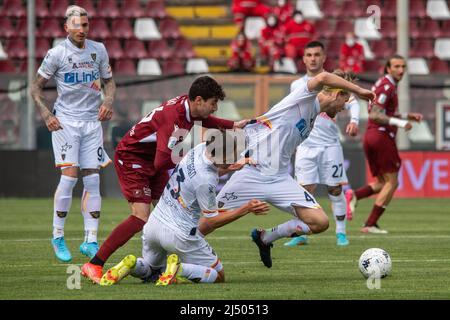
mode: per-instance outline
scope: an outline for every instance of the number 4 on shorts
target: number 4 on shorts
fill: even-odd
[[[316,203],[316,202],[312,196],[307,192],[305,191],[304,193],[306,201]]]

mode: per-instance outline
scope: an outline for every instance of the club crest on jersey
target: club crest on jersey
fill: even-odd
[[[73,61],[71,57],[69,57],[68,60],[69,64],[72,64]]]
[[[66,142],[61,148],[61,152],[66,152],[73,147]]]
[[[221,199],[225,199],[229,201],[230,200],[234,200],[238,199],[238,195],[237,197],[234,192],[230,192],[232,193],[225,193],[225,195],[221,197],[223,198]]]
[[[96,53],[91,53],[91,56],[94,61],[96,61]]]
[[[307,129],[307,124],[305,119],[301,119],[298,123],[297,121],[296,127],[299,131],[302,138],[308,137],[307,136],[308,134]]]

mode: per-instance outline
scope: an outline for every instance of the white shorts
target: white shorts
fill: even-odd
[[[205,239],[197,234],[195,235],[183,234],[182,231],[175,231],[164,224],[152,215],[151,215],[143,230],[143,250],[142,255],[145,261],[153,268],[163,268],[166,264],[167,256],[174,253],[179,256],[181,262],[191,264],[214,268],[219,272],[218,267],[222,268],[220,261],[212,248]]]
[[[324,184],[328,186],[336,186],[349,183],[348,182],[344,166],[344,160],[343,151],[341,146],[308,147],[301,144],[297,149],[295,160],[295,174],[297,182],[302,185],[320,184]]]
[[[217,199],[219,206],[227,209],[240,207],[250,200],[255,199],[268,202],[281,210],[296,216],[295,207],[303,207],[316,209],[321,208],[315,198],[301,186],[288,174],[282,174],[278,176],[266,176],[254,167],[246,166],[241,170],[234,173],[230,180],[226,183],[219,193]]]
[[[55,160],[55,166],[62,168],[76,166],[82,169],[96,169],[107,166],[111,161],[103,147],[103,131],[100,121],[78,121],[58,119],[63,129],[52,132],[52,141]]]

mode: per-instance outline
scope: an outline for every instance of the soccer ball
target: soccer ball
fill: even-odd
[[[392,265],[392,261],[389,255],[385,250],[378,248],[370,248],[363,252],[359,260],[359,267],[360,271],[365,278],[373,277],[374,278],[383,278],[390,274]]]

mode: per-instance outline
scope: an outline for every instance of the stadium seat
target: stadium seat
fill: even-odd
[[[366,60],[363,62],[364,70],[367,72],[373,72],[380,73],[382,68],[382,66],[378,60]]]
[[[443,24],[441,29],[442,37],[446,38],[450,38],[450,20],[445,20],[447,21],[443,21]]]
[[[335,69],[339,67],[338,66],[337,60],[333,59],[327,59],[324,64],[324,69],[331,72]]]
[[[422,38],[438,38],[442,36],[441,31],[438,23],[436,20],[428,19],[424,19],[426,20],[421,20],[420,34],[418,35]]]
[[[156,108],[160,106],[161,106],[162,102],[158,100],[146,100],[148,101],[144,101],[142,105],[142,115],[143,117],[147,115]]]
[[[21,0],[4,0],[3,3],[3,8],[0,15],[4,16],[18,18],[25,17],[26,15],[26,7],[23,6]]]
[[[111,37],[111,32],[107,23],[105,19],[101,18],[92,18],[94,19],[90,19],[89,33],[89,37],[93,39],[99,39],[103,40]]]
[[[40,18],[46,18],[50,16],[50,14],[47,5],[47,1],[45,0],[35,0],[35,12],[37,17]]]
[[[97,11],[97,16],[103,18],[110,18],[114,19],[120,16],[121,14],[117,5],[116,0],[99,0],[98,4],[97,5],[98,10]]]
[[[26,18],[21,18],[17,21],[15,29],[15,35],[16,37],[27,38],[28,36],[28,31],[27,18],[25,17]]]
[[[418,24],[418,20],[414,19],[410,19],[409,24],[409,34],[412,39],[416,39],[421,35],[421,31]]]
[[[343,38],[347,32],[354,32],[354,26],[351,20],[338,20],[335,27],[335,36],[338,37]]]
[[[36,58],[44,58],[46,55],[49,49],[51,48],[49,43],[49,39],[45,38],[36,38],[35,50],[35,54]]]
[[[382,38],[382,37],[377,27],[374,23],[373,19],[369,18],[358,18],[355,20],[355,24],[354,31],[355,35],[360,38],[364,38],[370,40],[377,40]]]
[[[209,68],[206,59],[200,58],[190,58],[192,59],[188,59],[186,66],[186,73],[190,74],[197,73],[205,73],[209,72]]]
[[[413,57],[432,58],[434,55],[434,40],[432,39],[418,39],[411,45],[410,52],[409,56]]]
[[[109,39],[105,40],[104,44],[107,50],[108,54],[111,59],[121,59],[125,57],[125,55],[120,43],[121,42],[117,39]]]
[[[359,2],[351,0],[345,0],[342,4],[340,11],[341,12],[340,16],[345,16],[357,18],[356,17],[366,17],[366,13],[364,9],[363,11],[362,9]]]
[[[19,38],[10,39],[7,49],[8,56],[11,58],[15,58],[22,59],[27,58],[28,54],[27,48],[24,40]]]
[[[185,74],[185,68],[184,63],[180,60],[167,60],[163,62],[162,69],[164,75],[181,75]]]
[[[28,71],[28,60],[26,59],[24,59],[19,61],[18,72],[22,74],[26,74]],[[41,64],[42,63],[42,59],[36,59],[35,64],[35,72],[37,71]]]
[[[332,38],[328,43],[327,47],[326,48],[327,55],[330,59],[334,59],[339,57],[340,53],[341,45],[343,44],[343,40],[334,38]]]
[[[372,51],[369,45],[367,40],[362,38],[358,38],[357,41],[357,42],[363,46],[364,52],[364,56],[366,60],[372,60],[375,58],[375,54]]]
[[[261,17],[247,17],[245,21],[244,32],[246,36],[249,40],[255,40],[260,38],[261,34],[261,30],[265,28],[266,24],[265,25],[265,20]]]
[[[67,8],[69,5],[69,1],[67,0],[51,0],[50,3],[49,8],[52,8],[49,11],[51,17],[59,18],[61,19],[65,17],[65,13]]]
[[[51,18],[47,18],[49,19],[43,19],[41,25],[37,30],[37,37],[56,38],[61,38],[66,36],[66,34],[61,23],[59,19]]]
[[[426,9],[427,15],[433,19],[450,19],[450,13],[448,5],[448,1],[442,0],[432,0],[434,1],[429,1],[428,0]]]
[[[436,56],[443,60],[450,60],[450,38],[445,38],[441,39],[436,39],[435,44],[434,51]]]
[[[448,65],[448,62],[435,57],[436,58],[432,58],[430,62],[430,69],[431,73],[433,73],[448,74],[450,71],[450,69]]]
[[[55,47],[66,40],[66,38],[54,38],[52,42],[52,47]]]
[[[157,59],[140,59],[138,63],[137,71],[138,75],[148,75],[159,76],[162,74],[160,66]]]
[[[390,56],[394,53],[395,49],[394,51],[395,46],[392,45],[389,40],[385,39],[381,39],[383,40],[374,41],[371,43],[371,47],[372,51],[377,59],[382,59],[386,58]]]
[[[74,4],[79,6],[85,9],[88,13],[88,15],[90,18],[98,16],[97,15],[97,11],[94,6],[94,1],[92,0],[75,0]]]
[[[413,127],[412,128],[408,133],[408,138],[414,143],[433,143],[435,142],[435,138],[430,129],[428,125],[427,121],[422,121],[418,123],[414,123]]]
[[[381,16],[384,18],[395,18],[397,13],[397,1],[393,0],[387,0],[389,1],[384,1],[384,5],[380,5],[381,11]]]
[[[128,18],[140,18],[145,16],[145,12],[139,0],[127,0],[122,2],[122,6],[120,8],[120,14],[125,17]]]
[[[322,19],[317,21],[316,21],[314,27],[315,25],[316,34],[320,35],[320,37],[323,37],[327,39],[335,35],[335,33],[334,29],[329,22],[329,20],[327,19]]]
[[[183,38],[179,38],[181,39],[177,39],[174,46],[174,50],[173,55],[175,58],[179,58],[186,59],[192,58],[196,55],[195,54],[191,41],[188,40]]]
[[[16,67],[14,64],[11,60],[0,60],[0,73],[16,73]]]
[[[395,19],[382,19],[381,22],[381,28],[380,30],[383,36],[383,38],[389,38],[391,39],[396,38],[397,34],[397,32],[396,28],[397,28]]]
[[[306,19],[316,20],[317,19],[322,19],[324,15],[323,14],[318,5],[316,0],[297,0],[296,5],[296,9],[301,10],[304,15]]]
[[[146,9],[145,15],[152,18],[161,19],[168,17],[168,13],[166,11],[164,3],[162,0],[150,0],[147,5],[145,11]]]
[[[340,17],[341,13],[340,9],[341,5],[341,3],[337,1],[333,0],[326,1],[322,2],[322,5],[321,10],[326,18],[329,17],[333,18],[337,18]]]
[[[138,18],[135,23],[134,32],[135,36],[139,39],[144,40],[152,40],[161,39],[161,34],[158,29],[154,20],[155,19],[149,18]]]
[[[285,57],[283,58],[282,59],[282,65],[278,60],[274,62],[274,64],[273,68],[274,72],[290,73],[295,74],[297,73],[297,68],[295,62],[290,58]]]
[[[134,61],[131,59],[119,59],[121,60],[116,60],[114,66],[113,70],[115,74],[122,75],[127,75],[132,76],[136,75],[136,67]],[[119,89],[118,94],[120,97],[120,93],[125,91]]]
[[[1,19],[0,17],[0,38],[9,38],[14,36],[16,31],[14,27],[11,22],[11,19],[6,17],[2,17]]]
[[[3,47],[2,42],[0,39],[0,60],[4,60],[8,58],[8,56]]]
[[[425,59],[421,58],[409,58],[408,61],[408,71],[410,75],[426,75],[430,74],[428,66]]]
[[[112,22],[111,31],[112,29],[112,35],[117,38],[129,39],[135,36],[134,35],[133,29],[130,23],[130,20],[125,18],[120,18],[118,19],[113,19]]]
[[[143,59],[148,57],[148,53],[145,47],[144,42],[138,39],[130,39],[125,41],[124,50],[125,54],[127,58],[136,59]]]
[[[235,121],[241,120],[242,118],[234,101],[227,99],[221,102],[220,101],[220,106],[215,114],[217,117],[224,118]]]
[[[362,7],[364,8],[368,8],[373,5],[377,6],[381,8],[382,6],[381,0],[367,0],[363,1]]]
[[[160,59],[168,59],[172,54],[172,50],[164,39],[159,39],[161,40],[156,40],[148,42],[148,50],[149,58]]]
[[[418,18],[422,19],[426,17],[427,14],[425,5],[424,0],[409,0],[409,16],[413,18]]]
[[[163,38],[168,39],[176,39],[180,37],[181,37],[181,35],[177,21],[171,18],[168,18],[161,20],[159,24],[159,29]]]

